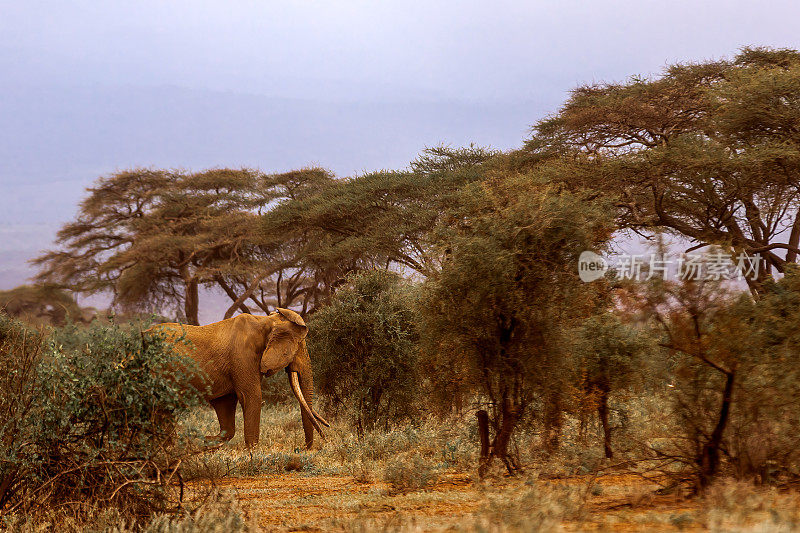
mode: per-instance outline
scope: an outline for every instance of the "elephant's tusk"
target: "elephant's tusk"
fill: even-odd
[[[314,417],[326,427],[330,428],[331,427],[329,423],[320,415],[312,408],[311,410]]]
[[[326,438],[322,429],[305,399],[299,385],[298,374],[297,372],[290,372],[290,381],[293,392],[300,404],[302,410],[309,418],[313,426],[318,432],[323,440]]]

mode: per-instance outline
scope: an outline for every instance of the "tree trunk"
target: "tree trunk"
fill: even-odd
[[[185,318],[188,325],[199,325],[199,306],[198,283],[196,279],[192,278],[186,282],[184,308]]]
[[[791,247],[796,248],[800,247],[800,209],[796,214],[795,218],[790,235],[788,243]],[[797,253],[793,250],[788,250],[786,256],[786,262],[792,263],[797,261]]]
[[[611,445],[611,429],[609,424],[608,395],[608,391],[602,389],[600,392],[598,407],[598,414],[603,431],[603,439],[604,453],[606,458],[613,458],[613,451]]]
[[[6,472],[3,476],[0,481],[0,511],[4,508],[6,504],[9,500],[12,493],[10,490],[14,484],[16,480],[17,470],[11,470]]]
[[[519,466],[515,458],[510,456],[508,452],[508,446],[514,430],[520,417],[520,410],[517,406],[513,406],[511,400],[507,398],[503,401],[501,415],[501,423],[491,447],[492,449],[491,456],[497,456],[504,464],[509,474],[514,475],[519,470]]]
[[[561,432],[563,425],[563,412],[560,393],[557,391],[552,391],[548,396],[545,406],[544,420],[545,430],[545,448],[547,452],[551,453],[557,450],[560,440]]]
[[[735,376],[735,372],[731,371],[726,373],[726,381],[722,396],[722,401],[718,421],[708,441],[703,447],[698,461],[700,469],[700,484],[701,488],[706,487],[713,479],[717,473],[719,465],[720,447],[722,443],[723,436],[729,417]]]
[[[266,272],[261,275],[256,277],[250,285],[246,289],[243,294],[238,297],[226,311],[224,315],[224,319],[230,318],[239,306],[245,302],[253,293],[258,287],[262,281],[273,274],[277,270],[283,267],[277,267]]]
[[[237,296],[230,286],[227,284],[221,276],[215,276],[215,280],[232,301],[237,301]],[[250,309],[242,302],[239,306],[240,311],[244,313],[250,313]]]
[[[508,453],[508,446],[522,412],[520,407],[512,404],[509,399],[504,399],[499,415],[500,419],[494,439],[489,444],[489,422],[488,413],[482,410],[477,413],[479,432],[481,443],[481,456],[478,473],[480,477],[484,477],[492,461],[496,457],[502,461],[509,474],[516,475],[521,469],[517,459]]]
[[[478,431],[481,445],[478,472],[480,478],[483,478],[489,465],[490,459],[489,424],[488,412],[484,410],[479,410],[476,414],[478,425]]]

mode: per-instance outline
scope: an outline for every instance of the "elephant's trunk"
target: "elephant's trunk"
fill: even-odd
[[[313,410],[314,386],[310,358],[304,342],[301,347],[301,353],[287,369],[294,394],[300,404],[306,447],[312,448],[315,428],[319,433],[321,437],[326,438],[319,422],[329,427],[328,423]]]

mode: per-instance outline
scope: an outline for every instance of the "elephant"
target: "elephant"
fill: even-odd
[[[305,341],[308,329],[300,314],[288,309],[279,308],[267,316],[257,316],[246,313],[204,326],[195,326],[176,323],[162,323],[151,327],[147,332],[160,332],[173,344],[177,352],[190,357],[197,363],[202,373],[191,378],[191,384],[200,390],[206,390],[206,398],[215,410],[220,426],[219,435],[208,438],[224,442],[230,440],[235,435],[235,414],[237,403],[242,405],[244,424],[244,439],[247,447],[251,448],[258,444],[262,401],[261,376],[271,376],[283,368],[287,372],[292,390],[300,405],[306,448],[313,446],[315,429],[324,441],[324,433],[320,425],[331,426],[312,407],[314,390],[311,364]]]

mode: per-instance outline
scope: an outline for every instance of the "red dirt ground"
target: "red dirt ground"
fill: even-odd
[[[256,514],[260,527],[269,531],[321,531],[341,529],[354,520],[365,520],[370,524],[392,525],[411,524],[419,531],[452,531],[456,526],[474,524],[478,513],[488,505],[487,492],[512,494],[523,488],[517,481],[499,478],[487,488],[476,483],[466,474],[443,475],[435,485],[424,491],[406,494],[393,494],[386,482],[360,483],[350,476],[309,476],[297,472],[251,478],[226,478],[215,482],[219,488],[233,492],[245,512]],[[634,474],[614,474],[600,477],[581,476],[543,481],[555,485],[560,484],[585,488],[586,502],[582,520],[561,524],[568,531],[654,531],[673,530],[698,531],[706,529],[693,520],[671,522],[672,517],[691,516],[698,511],[698,503],[672,494],[660,495],[655,492],[658,486]],[[197,490],[206,485],[200,482],[190,483]]]

